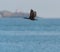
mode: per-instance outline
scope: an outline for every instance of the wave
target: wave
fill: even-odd
[[[45,32],[41,31],[43,32],[37,31],[6,31],[0,30],[0,35],[11,35],[9,36],[18,35],[60,35],[60,32],[56,31],[57,32],[53,31],[48,31],[50,32],[44,31]]]

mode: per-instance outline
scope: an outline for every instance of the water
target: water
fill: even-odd
[[[33,21],[28,19],[24,19],[22,16],[22,18],[18,17],[9,18],[5,17],[7,18],[0,18],[0,52],[60,52],[60,19],[48,19],[38,18],[38,20]]]

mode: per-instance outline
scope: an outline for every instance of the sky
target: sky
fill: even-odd
[[[60,18],[60,0],[0,0],[0,11],[3,10],[16,11],[16,9],[18,9],[22,12],[28,12],[29,14],[30,9],[32,9],[36,11],[37,11],[37,15],[40,17],[45,18]]]

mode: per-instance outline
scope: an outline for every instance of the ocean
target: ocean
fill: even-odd
[[[26,19],[23,17],[6,17],[4,18],[0,18],[0,52],[60,52],[60,19],[54,19],[40,18],[37,17],[37,20],[31,21],[33,20]]]

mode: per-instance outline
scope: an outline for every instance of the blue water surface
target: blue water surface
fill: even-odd
[[[0,52],[60,52],[60,19],[48,19],[38,18],[37,16],[37,20],[31,21],[33,20],[26,19],[23,17],[6,17],[4,18],[0,18]]]

